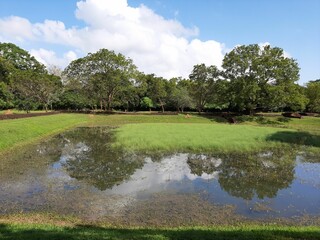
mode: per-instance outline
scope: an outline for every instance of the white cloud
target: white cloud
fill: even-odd
[[[45,65],[48,66],[52,65],[57,66],[65,66],[75,59],[77,59],[77,56],[75,52],[71,51],[64,53],[62,57],[58,57],[55,52],[51,50],[48,50],[41,48],[37,50],[35,49],[30,50],[30,54],[36,58],[39,61]]]
[[[76,18],[85,22],[87,26],[83,28],[67,28],[63,22],[59,21],[46,20],[42,23],[31,24],[28,20],[18,17],[13,17],[0,19],[0,39],[4,38],[12,40],[14,42],[18,40],[29,40],[36,41],[37,44],[46,43],[61,45],[69,47],[71,51],[79,53],[81,56],[85,55],[89,52],[94,52],[102,48],[105,48],[119,52],[131,58],[141,71],[148,73],[154,73],[167,78],[180,76],[187,77],[195,64],[204,63],[208,65],[215,65],[220,66],[225,52],[224,45],[213,40],[204,42],[196,38],[200,31],[195,27],[187,28],[175,19],[166,19],[156,13],[150,9],[143,5],[135,8],[128,6],[127,0],[87,0],[77,2]],[[54,52],[41,49],[32,51],[33,55],[46,64],[52,64],[59,63],[62,68],[66,66],[67,57],[58,58]]]
[[[15,16],[11,16],[6,18],[0,19],[0,27],[1,31],[0,34],[0,38],[7,39],[12,39],[20,42],[26,39],[32,39],[34,38],[33,33],[33,29],[32,25],[27,19]]]

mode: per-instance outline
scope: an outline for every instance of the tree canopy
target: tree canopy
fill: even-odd
[[[266,46],[262,47],[257,44],[253,44],[251,45],[242,45],[235,48],[224,57],[223,62],[224,74],[229,83],[228,93],[231,106],[240,111],[246,111],[251,112],[258,107],[276,110],[283,109],[290,100],[290,96],[293,92],[294,83],[299,80],[299,67],[295,59],[285,57],[284,52],[281,48]]]
[[[133,78],[136,71],[136,67],[133,63],[132,60],[127,58],[121,54],[117,54],[113,51],[110,51],[106,49],[102,49],[95,53],[89,53],[86,57],[75,60],[69,64],[69,66],[62,72],[67,78],[77,80],[82,84],[84,88],[87,88],[89,92],[93,92],[96,98],[103,104],[106,109],[111,110],[114,98],[121,94],[121,91],[130,85],[130,79]]]
[[[107,49],[103,49],[73,61],[63,70],[56,66],[50,65],[47,69],[26,51],[11,43],[0,43],[0,109],[6,109],[16,107],[28,110],[41,108],[47,110],[48,108],[77,110],[86,109],[97,109],[110,111],[114,109],[128,110],[160,110],[181,111],[185,109],[199,111],[234,111],[252,113],[257,110],[272,111],[301,111],[305,110],[319,112],[320,97],[319,80],[308,82],[305,87],[297,84],[299,77],[299,67],[296,60],[286,56],[284,50],[280,48],[255,44],[238,46],[225,55],[221,68],[212,65],[208,66],[202,63],[194,65],[188,79],[177,78],[167,79],[157,76],[153,73],[147,74],[138,71],[132,60],[121,54]]]

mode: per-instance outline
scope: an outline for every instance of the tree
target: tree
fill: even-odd
[[[9,89],[8,85],[3,82],[0,81],[0,109],[8,109],[13,107],[13,96],[9,90],[8,87]]]
[[[0,56],[0,82],[5,82],[3,83],[9,84],[10,80],[10,74],[12,74],[14,70],[14,68],[12,64],[7,60]]]
[[[150,109],[148,110],[151,111],[151,109],[154,105],[153,106],[153,101],[148,97],[144,97],[142,98],[140,103],[141,107],[146,108]]]
[[[309,100],[309,102],[307,106],[308,111],[313,112],[320,112],[320,79],[317,80],[308,82],[307,85],[306,91],[306,95]]]
[[[89,53],[86,57],[78,59],[70,63],[68,67],[62,73],[69,79],[74,79],[79,81],[83,87],[88,89],[88,91],[93,93],[96,98],[106,109],[111,110],[114,100],[123,89],[124,88],[131,84],[130,80],[134,75],[136,71],[136,68],[131,59],[127,59],[121,53],[117,54],[113,51],[110,51],[106,49],[102,49],[93,54]]]
[[[29,70],[34,71],[40,73],[46,73],[46,70],[44,65],[40,63],[32,56],[26,51],[11,43],[0,43],[0,57],[1,57],[11,63],[15,69],[22,70]]]
[[[190,107],[188,108],[192,107],[193,103],[192,104],[192,99],[187,88],[182,86],[177,86],[174,90],[171,96],[171,99],[178,112],[180,111],[183,112],[185,108]]]
[[[161,107],[162,112],[164,112],[164,107],[166,104],[167,93],[166,88],[167,80],[164,79],[160,77],[157,77],[153,74],[149,74],[145,76],[147,85],[147,92],[146,90],[148,97],[154,102],[152,103],[156,104]]]
[[[24,109],[28,111],[30,110],[30,106],[36,103],[42,104],[46,111],[48,110],[48,107],[58,95],[58,90],[62,87],[61,82],[59,78],[53,75],[44,74],[40,74],[29,70],[19,71],[15,73],[12,77],[12,88],[16,96],[20,99]]]
[[[189,76],[189,77],[191,81],[191,94],[193,97],[195,101],[196,107],[199,113],[203,110],[205,106],[210,100],[213,96],[215,91],[215,84],[218,79],[219,79],[220,73],[216,66],[210,66],[208,67],[204,65],[206,64],[198,64],[200,65],[195,65],[192,72]]]
[[[223,60],[223,65],[225,76],[229,83],[229,99],[231,106],[240,111],[248,111],[250,114],[258,107],[266,106],[271,109],[280,109],[289,104],[291,99],[290,95],[295,94],[293,85],[299,78],[299,68],[297,63],[294,59],[285,57],[282,49],[276,47],[272,48],[269,45],[262,47],[256,44],[244,45],[236,47],[230,52],[226,54]],[[275,96],[277,100],[274,102]]]

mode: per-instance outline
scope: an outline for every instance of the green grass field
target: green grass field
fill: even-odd
[[[240,240],[244,239],[277,240],[310,239],[314,240],[319,239],[320,231],[318,227],[292,227],[270,226],[255,226],[217,227],[196,227],[166,228],[162,229],[152,228],[125,228],[92,226],[88,225],[68,226],[64,226],[37,224],[0,224],[0,239],[13,240],[25,240],[44,239],[48,240],[67,239],[77,240],[106,239],[113,239],[117,240],[124,239],[132,239],[169,240],[174,239],[178,240],[219,239],[235,239]]]
[[[272,117],[265,118],[263,122],[255,120],[245,121],[235,125],[231,125],[225,122],[222,118],[193,115],[188,119],[183,115],[95,115],[73,114],[60,114],[54,115],[11,120],[4,120],[0,121],[0,152],[25,144],[37,141],[41,139],[76,126],[120,126],[116,131],[117,141],[116,146],[123,146],[132,150],[159,150],[170,151],[174,150],[185,151],[210,151],[214,150],[229,151],[240,151],[257,150],[266,146],[271,147],[275,147],[280,146],[280,142],[298,145],[304,145],[312,147],[316,149],[320,148],[320,118],[308,117],[301,119],[289,119],[288,122],[283,123]]]
[[[145,124],[127,124],[121,127],[116,130],[116,137],[117,141],[115,145],[123,147],[130,150],[151,151],[190,151],[194,152],[227,151],[237,151],[241,152],[256,151],[269,147],[275,147],[279,146],[279,141],[272,141],[272,137],[278,133],[283,132],[294,135],[297,131],[293,130],[284,130],[280,128],[264,127],[244,125],[212,124],[203,124],[195,123],[191,124],[157,123],[149,123]]]
[[[76,126],[80,124],[85,124],[88,120],[88,115],[72,114],[60,114],[54,115],[28,118],[9,120],[0,120],[0,151],[8,150],[13,147],[18,146],[36,141],[40,139],[57,133]]]

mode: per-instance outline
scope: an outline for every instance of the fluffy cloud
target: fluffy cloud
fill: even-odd
[[[85,55],[89,52],[94,52],[102,48],[105,48],[119,52],[131,58],[141,71],[151,73],[168,78],[181,76],[186,78],[195,64],[202,63],[220,66],[225,52],[224,45],[214,40],[206,41],[202,41],[196,38],[199,31],[196,27],[187,28],[175,19],[166,19],[156,13],[150,9],[143,5],[135,8],[128,6],[127,0],[87,0],[77,2],[76,17],[87,24],[85,28],[67,28],[63,22],[59,21],[46,20],[42,23],[38,23],[32,24],[26,19],[18,17],[11,17],[0,20],[0,27],[2,30],[0,34],[0,39],[8,39],[14,42],[19,41],[35,41],[39,44],[44,43],[48,43],[66,46],[70,48],[73,53],[77,52],[81,56]],[[41,48],[37,50],[31,50],[33,55],[46,64],[58,64],[63,67],[67,66],[67,61],[72,60],[76,55],[58,58],[55,52]]]
[[[33,39],[33,27],[32,25],[27,19],[15,16],[11,16],[6,18],[0,19],[0,27],[1,31],[0,35],[1,39],[12,39],[13,41],[17,41],[21,42],[25,39]]]
[[[39,49],[34,49],[30,50],[30,54],[32,55],[39,61],[47,66],[53,65],[56,66],[65,66],[69,64],[72,61],[78,58],[75,52],[71,51],[64,53],[62,57],[58,57],[55,52],[51,50],[47,50],[42,48]]]

